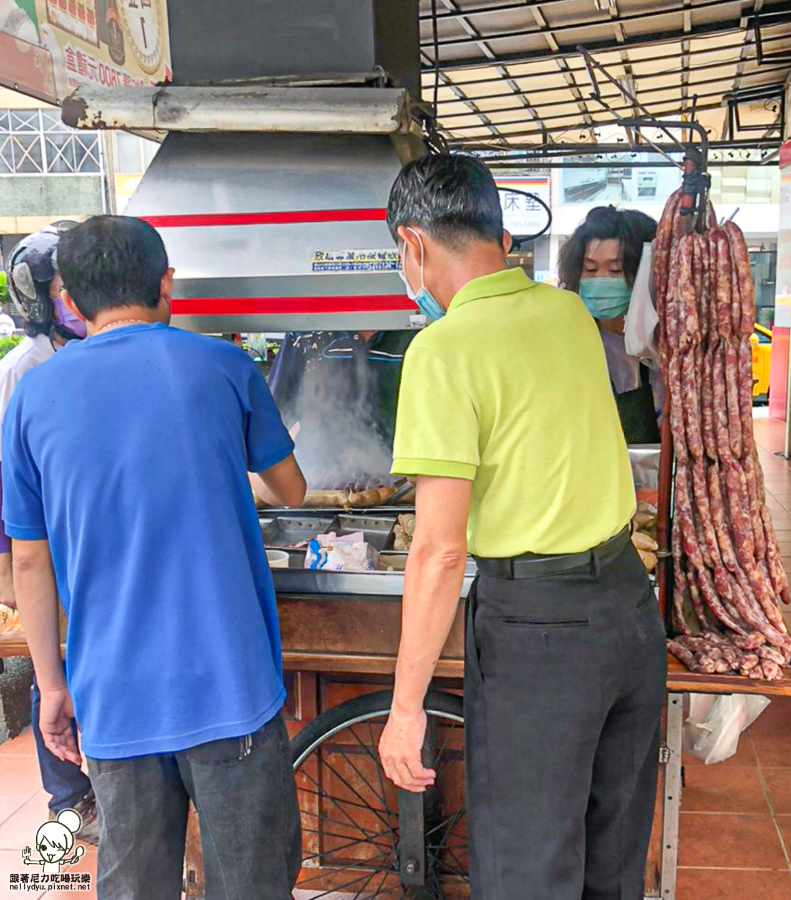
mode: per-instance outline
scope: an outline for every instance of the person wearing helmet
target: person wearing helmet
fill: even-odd
[[[77,223],[63,221],[56,223],[23,239],[12,250],[7,263],[7,287],[13,305],[24,320],[26,335],[21,343],[0,360],[0,419],[4,415],[16,386],[25,373],[49,359],[67,341],[84,337],[86,333],[85,324],[64,305],[60,295],[62,284],[57,268],[56,249],[60,235]],[[44,788],[52,796],[49,803],[52,819],[64,809],[74,808],[81,814],[83,824],[78,836],[87,843],[98,843],[98,824],[95,800],[90,782],[78,766],[71,762],[58,759],[46,748],[39,726],[40,693],[34,676],[32,712],[32,724]],[[12,576],[11,543],[0,521],[0,603],[12,609],[16,606]]]

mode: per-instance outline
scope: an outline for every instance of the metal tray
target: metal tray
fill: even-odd
[[[362,514],[339,514],[325,531],[330,532],[335,532],[338,536],[362,532],[365,540],[368,544],[378,551],[382,551],[391,547],[396,520],[394,515],[387,517],[378,517]]]
[[[383,570],[355,572],[345,571],[309,570],[303,569],[305,550],[289,550],[291,568],[271,570],[277,595],[300,595],[311,594],[395,597],[402,597],[404,590],[404,572]],[[476,572],[474,560],[468,558],[460,597],[466,598]],[[406,554],[399,552],[383,552],[380,557],[380,562],[385,565],[391,560],[395,566],[406,560]]]
[[[267,547],[288,549],[289,546],[312,538],[321,533],[326,532],[333,521],[331,516],[322,517],[298,515],[288,516],[284,515],[271,518],[260,518],[259,522],[264,543]]]

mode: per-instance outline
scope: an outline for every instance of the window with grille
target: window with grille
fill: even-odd
[[[0,175],[21,174],[102,174],[103,164],[100,138],[97,132],[70,129],[61,122],[59,110],[36,109],[20,110],[0,109]]]

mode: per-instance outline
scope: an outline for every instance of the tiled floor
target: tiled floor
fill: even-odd
[[[722,763],[707,767],[693,759],[685,759],[686,785],[682,802],[677,900],[791,900],[791,699],[774,701],[742,738],[737,755]],[[36,830],[47,818],[47,797],[42,789],[31,732],[29,728],[15,740],[0,746],[0,900],[19,898],[22,894],[8,891],[9,873],[23,871],[20,851],[34,840]],[[773,454],[783,448],[783,424],[758,417],[755,429],[773,515],[786,568],[791,570],[791,464]],[[96,873],[96,851],[91,848],[73,871]],[[93,899],[95,892],[49,892],[35,897]]]
[[[30,897],[69,900],[77,898],[95,900],[96,891],[79,891],[19,892],[10,890],[9,877],[11,873],[41,874],[39,867],[23,865],[21,853],[22,849],[33,844],[37,830],[48,818],[48,795],[43,791],[31,729],[27,728],[18,738],[0,745],[0,900],[8,900],[25,896]],[[95,885],[96,869],[96,849],[87,846],[85,855],[75,866],[65,867],[62,871],[72,873],[91,873]],[[38,858],[34,850],[31,858]]]

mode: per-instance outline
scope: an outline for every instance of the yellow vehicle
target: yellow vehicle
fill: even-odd
[[[753,398],[760,397],[768,400],[770,377],[772,338],[772,334],[770,330],[756,323],[750,339],[751,347],[753,383]]]

